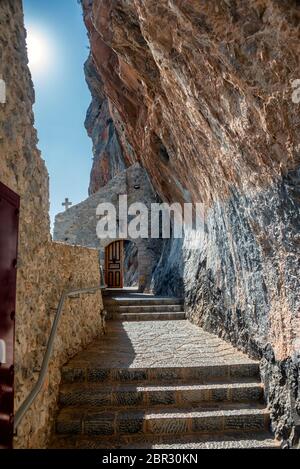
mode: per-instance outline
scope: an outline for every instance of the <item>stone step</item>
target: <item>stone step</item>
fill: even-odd
[[[81,436],[57,436],[51,444],[51,449],[62,449],[66,448],[75,449],[172,449],[218,449],[222,450],[227,449],[280,449],[280,442],[275,440],[271,434],[267,432],[259,432],[255,433],[249,432],[231,432],[218,435],[201,434],[201,435],[174,436],[174,435],[161,437],[157,436],[140,437],[140,436],[121,437],[110,440],[103,441],[103,437],[91,436],[87,437],[83,435]]]
[[[137,287],[126,287],[121,289],[119,288],[107,288],[103,290],[102,294],[105,296],[114,296],[119,295],[117,296],[130,295],[140,295],[144,296],[145,294],[146,293],[139,292],[139,288]]]
[[[187,384],[183,383],[159,385],[148,384],[146,385],[126,385],[104,386],[101,384],[78,384],[64,385],[61,389],[59,401],[61,407],[74,406],[103,407],[107,408],[128,407],[142,407],[147,408],[158,406],[183,407],[187,405],[191,405],[210,402],[214,402],[219,406],[221,401],[227,402],[257,401],[263,398],[263,388],[261,384],[257,382],[246,381],[237,383],[233,382],[232,383],[200,384]]]
[[[156,305],[152,306],[114,306],[108,307],[110,308],[105,307],[108,313],[111,312],[116,312],[129,314],[130,313],[144,313],[167,312],[182,312],[183,310],[183,306],[181,305]]]
[[[135,300],[131,299],[131,300],[126,299],[126,300],[108,301],[104,298],[104,305],[107,310],[117,308],[144,308],[148,307],[148,309],[155,307],[159,307],[163,306],[172,307],[180,306],[182,308],[184,304],[183,302],[175,298],[173,299],[153,298],[153,300]]]
[[[101,412],[94,410],[90,410],[74,408],[67,408],[60,411],[56,423],[56,434],[78,434],[111,436],[139,434],[150,435],[175,435],[228,432],[235,431],[267,431],[269,426],[269,412],[265,409],[257,406],[253,408],[245,407],[238,408],[236,403],[234,408],[224,405],[223,409],[211,410],[201,408],[145,410],[107,411]]]
[[[153,313],[108,313],[107,318],[108,320],[127,321],[125,322],[132,321],[152,321],[179,320],[183,320],[187,318],[185,312],[155,312]]]
[[[101,367],[87,363],[65,365],[62,369],[62,383],[87,382],[118,382],[137,382],[141,383],[146,381],[151,382],[162,382],[178,380],[185,380],[183,381],[196,380],[200,384],[212,380],[222,379],[259,378],[259,362],[250,361],[244,362],[220,364],[211,364],[211,367],[208,362],[204,366],[186,367],[168,367],[124,368],[109,368]]]

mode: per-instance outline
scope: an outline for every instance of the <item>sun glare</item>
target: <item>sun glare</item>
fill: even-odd
[[[51,45],[49,39],[42,33],[38,31],[28,27],[27,36],[27,42],[29,65],[32,73],[40,73],[46,71],[49,67],[51,63],[52,58],[52,54]]]

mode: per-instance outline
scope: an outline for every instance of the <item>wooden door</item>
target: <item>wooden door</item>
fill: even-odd
[[[123,268],[124,254],[123,252],[124,248],[124,244],[123,240],[119,240],[110,244],[106,249],[106,283],[109,288],[123,288]]]
[[[13,440],[14,389],[14,340],[15,318],[16,290],[17,254],[19,214],[19,197],[0,182],[0,362],[0,448],[11,448]]]

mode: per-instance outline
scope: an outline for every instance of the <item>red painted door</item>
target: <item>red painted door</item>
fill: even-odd
[[[17,253],[18,237],[19,209],[19,196],[0,183],[0,363],[0,448],[12,448],[13,436],[14,392],[14,342],[16,291]]]

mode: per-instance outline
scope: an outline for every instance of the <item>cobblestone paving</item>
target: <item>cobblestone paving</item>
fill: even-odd
[[[113,322],[108,325],[107,335],[97,340],[70,362],[70,366],[89,364],[91,366],[98,366],[102,368],[124,368],[189,367],[219,364],[226,364],[253,363],[247,356],[235,349],[229,344],[217,337],[186,321],[173,321],[125,322]]]

